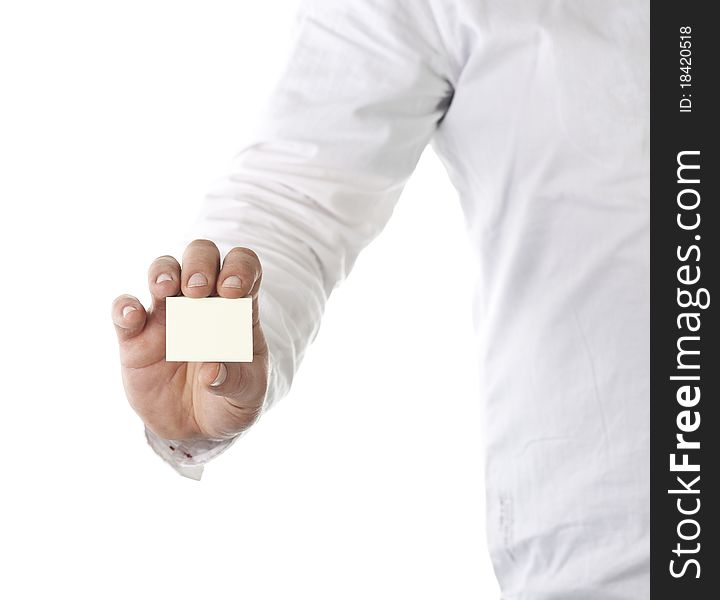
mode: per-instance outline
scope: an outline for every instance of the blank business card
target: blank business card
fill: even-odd
[[[201,298],[175,297],[168,297],[166,316],[166,361],[173,362],[253,362],[252,328],[252,298],[229,299],[218,297]]]

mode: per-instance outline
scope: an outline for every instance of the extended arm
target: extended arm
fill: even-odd
[[[348,275],[360,251],[383,229],[407,180],[452,98],[452,74],[425,3],[365,1],[335,2],[306,2],[300,14],[290,57],[249,144],[236,155],[230,172],[206,195],[199,218],[187,234],[187,239],[204,238],[214,241],[223,255],[237,245],[257,252],[263,270],[258,307],[269,350],[270,375],[263,410],[267,410],[288,392],[303,355],[318,331],[325,304],[333,289]],[[148,432],[149,443],[172,464],[181,469],[206,462],[236,440],[172,442],[174,451],[167,450],[170,444]]]

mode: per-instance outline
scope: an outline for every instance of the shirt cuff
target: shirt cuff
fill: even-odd
[[[155,453],[167,463],[178,473],[183,476],[197,481],[201,479],[204,468],[204,464],[219,455],[232,445],[243,433],[239,433],[235,437],[222,440],[205,439],[189,440],[173,440],[161,438],[145,425],[145,436],[148,443]]]

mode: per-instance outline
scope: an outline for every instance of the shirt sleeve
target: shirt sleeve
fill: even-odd
[[[186,242],[199,237],[215,241],[223,256],[236,245],[251,248],[259,255],[263,269],[263,284],[259,294],[260,318],[270,352],[271,373],[263,413],[286,395],[309,344],[316,338],[326,303],[333,289],[347,277],[360,251],[380,233],[390,216],[404,185],[450,103],[453,88],[448,61],[427,4],[385,0],[323,0],[303,3],[299,13],[289,57],[247,144],[232,158],[230,171],[207,193],[196,222],[186,234]],[[158,454],[180,471],[203,464],[226,449],[234,440],[189,442],[159,440],[150,434],[147,439]],[[191,472],[199,479],[198,468]]]

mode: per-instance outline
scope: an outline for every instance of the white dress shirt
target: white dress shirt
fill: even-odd
[[[271,377],[265,410],[286,394],[307,347],[315,337],[328,295],[347,275],[361,250],[383,229],[424,148],[431,142],[457,188],[480,271],[475,301],[486,424],[487,529],[491,555],[505,600],[644,600],[649,591],[649,0],[417,0],[323,0],[304,3],[290,57],[251,142],[235,157],[233,169],[207,196],[192,236],[214,239],[223,254],[236,245],[256,250],[264,269],[259,311],[271,354]],[[185,442],[161,440],[146,432],[153,448],[185,475],[199,479],[202,465],[235,441]]]

